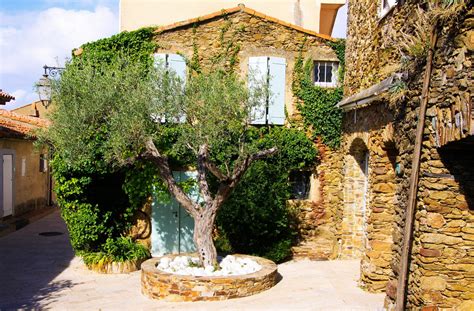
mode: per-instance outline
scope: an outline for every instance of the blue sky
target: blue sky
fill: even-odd
[[[72,49],[78,47],[84,43],[113,35],[118,32],[119,26],[119,0],[0,0],[0,88],[13,95],[17,99],[4,106],[7,110],[28,104],[39,99],[33,87],[43,73],[42,65],[55,66],[63,66],[66,59],[70,57]],[[347,5],[339,10],[334,29],[333,36],[338,37],[345,37],[346,25]]]
[[[45,10],[52,7],[56,7],[60,8],[76,10],[82,9],[83,10],[93,10],[98,5],[105,6],[111,8],[116,14],[118,11],[118,4],[119,0],[0,0],[0,6],[2,11],[6,11],[10,13],[25,11],[38,11]]]
[[[42,65],[55,66],[63,66],[65,61],[71,54],[72,49],[78,47],[83,43],[110,36],[118,32],[118,0],[0,0],[0,88],[13,95],[16,99],[5,106],[6,109],[12,109],[32,102],[39,99],[33,87],[43,73]]]

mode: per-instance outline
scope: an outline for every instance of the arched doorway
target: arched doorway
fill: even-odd
[[[342,224],[341,233],[341,249],[340,258],[361,258],[366,247],[366,225],[367,209],[369,197],[368,195],[369,173],[369,153],[366,145],[362,139],[356,138],[352,143],[348,153],[344,159],[344,203]]]

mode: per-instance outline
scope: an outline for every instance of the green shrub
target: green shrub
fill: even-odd
[[[147,248],[140,244],[133,242],[130,237],[120,237],[115,239],[109,238],[101,248],[100,252],[81,252],[80,254],[82,257],[85,264],[89,266],[94,265],[103,265],[112,262],[123,262],[133,260],[142,260],[150,257],[150,253]]]
[[[309,167],[315,164],[317,153],[311,141],[301,132],[294,129],[280,128],[260,129],[262,136],[258,135],[255,143],[261,146],[277,145],[279,151],[277,155],[264,161],[257,161],[250,167],[229,199],[218,213],[217,222],[221,237],[215,243],[220,251],[252,254],[265,257],[277,262],[280,262],[290,256],[292,243],[296,234],[290,226],[289,212],[285,202],[290,198],[291,188],[288,179],[290,171]]]
[[[104,168],[99,169],[83,165],[81,169],[69,167],[57,153],[52,162],[53,175],[56,182],[55,189],[58,204],[61,209],[61,214],[68,228],[71,244],[76,252],[83,251],[96,251],[110,238],[119,237],[130,227],[134,210],[130,206],[128,197],[122,188],[125,178],[124,173],[111,170],[107,173]],[[92,173],[94,171],[99,173]]]

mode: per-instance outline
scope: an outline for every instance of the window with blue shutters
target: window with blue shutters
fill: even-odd
[[[254,87],[254,84],[261,81],[268,83],[268,89],[269,91],[266,98],[262,98],[261,102],[251,110],[251,124],[260,125],[264,124],[283,125],[285,120],[285,98],[286,76],[286,58],[261,56],[259,57],[249,57],[249,74],[252,75],[252,79],[249,79],[249,88]]]
[[[176,54],[156,53],[154,54],[155,64],[162,63],[168,71],[173,71],[183,84],[183,89],[186,82],[186,77],[187,73],[186,62],[184,58],[180,55]],[[184,114],[179,117],[178,123],[185,123],[186,117]],[[162,123],[166,122],[164,116],[158,118]]]

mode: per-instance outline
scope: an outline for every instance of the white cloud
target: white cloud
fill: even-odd
[[[99,7],[94,12],[88,11],[75,11],[53,8],[41,12],[32,20],[23,20],[22,24],[15,27],[0,27],[0,58],[3,64],[0,69],[0,74],[9,74],[31,68],[36,65],[40,67],[46,63],[51,64],[56,64],[56,56],[62,64],[65,57],[69,56],[72,49],[86,42],[116,33],[117,27],[116,18],[109,8]]]
[[[69,10],[58,8],[52,8],[35,13],[31,12],[10,15],[0,12],[0,87],[8,92],[14,90],[19,95],[12,106],[16,106],[29,103],[22,100],[32,99],[33,87],[34,83],[39,79],[42,73],[42,67],[45,63],[50,66],[63,66],[66,58],[70,57],[72,49],[78,47],[84,43],[112,35],[118,31],[118,18],[109,7],[97,6],[94,11],[80,10]],[[20,92],[28,90],[26,95]]]
[[[15,97],[15,104],[9,103],[12,107],[9,108],[12,108],[24,105],[38,100],[38,96],[35,92],[31,91],[27,91],[23,89],[18,89],[11,93],[10,94]]]

